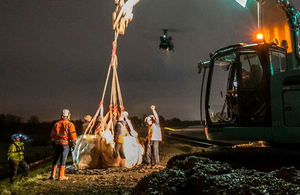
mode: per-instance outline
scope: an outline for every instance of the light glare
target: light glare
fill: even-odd
[[[241,5],[241,6],[246,7],[247,0],[234,0]]]
[[[256,37],[257,39],[258,40],[262,40],[263,38],[263,34],[259,33],[259,35],[258,33]]]

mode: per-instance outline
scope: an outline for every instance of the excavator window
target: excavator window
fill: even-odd
[[[214,64],[212,74],[211,88],[210,92],[209,105],[208,114],[209,112],[210,119],[212,122],[223,123],[228,123],[231,121],[230,110],[230,105],[227,104],[226,96],[228,89],[228,85],[232,86],[233,88],[232,83],[229,78],[233,78],[232,74],[234,73],[233,68],[236,57],[235,53],[230,53],[230,54],[219,56],[221,57],[216,57],[214,60]]]
[[[239,125],[252,124],[259,124],[264,121],[266,110],[265,112],[266,106],[263,95],[258,90],[263,81],[263,69],[258,53],[254,51],[252,52],[243,52],[239,54],[232,53],[216,56],[213,60],[213,71],[211,71],[211,78],[210,95],[208,101],[208,109],[209,117],[211,122],[217,124]]]
[[[244,88],[253,88],[257,87],[260,83],[262,79],[263,71],[262,66],[259,59],[258,55],[256,53],[254,54],[246,54],[240,55],[240,62],[242,67],[241,70],[241,87]]]
[[[240,54],[239,58],[240,72],[241,77],[240,78],[241,83],[239,93],[239,105],[240,103],[239,112],[240,110],[239,117],[239,121],[241,125],[254,124],[259,124],[263,123],[267,112],[266,109],[267,109],[266,104],[265,97],[261,91],[260,87],[261,88],[263,80],[263,68],[261,64],[260,58],[256,52],[250,53],[244,53]]]
[[[271,75],[273,75],[280,72],[286,71],[287,69],[286,55],[284,53],[276,51],[270,51],[270,65]]]

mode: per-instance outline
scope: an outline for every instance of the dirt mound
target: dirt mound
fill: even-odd
[[[219,161],[227,163],[234,169],[239,169],[243,168],[248,169],[253,169],[265,172],[269,172],[284,167],[290,167],[292,166],[300,170],[300,153],[295,150],[280,148],[272,148],[260,147],[262,148],[254,147],[245,148],[223,149],[194,153],[191,155],[205,157],[215,161]],[[175,162],[173,161],[179,160],[183,160],[191,154],[180,154],[182,155],[175,156],[168,161],[168,166]]]
[[[132,193],[133,195],[148,194],[170,194],[174,195],[178,194],[279,194],[300,194],[300,171],[295,169],[294,167],[284,168],[267,173],[254,170],[238,169],[234,169],[227,163],[212,160],[204,157],[190,155],[192,156],[184,156],[184,158],[178,158],[172,162],[169,162],[167,168],[159,172],[153,173],[142,179],[134,189]]]

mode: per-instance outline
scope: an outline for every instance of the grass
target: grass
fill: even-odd
[[[34,168],[29,170],[28,178],[20,182],[21,174],[18,174],[18,175],[15,181],[14,185],[10,185],[9,180],[10,182],[10,178],[7,178],[0,180],[0,195],[16,195],[31,194],[30,191],[33,192],[44,191],[43,181],[50,176],[51,166],[52,168],[52,162],[48,162],[40,165]],[[72,164],[72,158],[68,156],[67,163],[68,164]]]
[[[0,181],[0,195],[22,195],[26,194],[39,195],[61,195],[72,194],[81,195],[90,194],[88,195],[97,194],[126,194],[137,182],[141,174],[146,174],[148,172],[136,174],[131,178],[123,172],[106,175],[71,175],[72,179],[65,181],[49,180],[52,165],[51,161],[40,165],[30,170],[28,178],[24,181],[19,182],[21,175],[18,175],[17,179],[14,185],[9,185],[9,177]],[[192,151],[190,147],[194,148],[194,147],[179,143],[177,140],[166,140],[160,144],[161,152],[160,150],[161,161],[162,165],[167,163],[167,162],[172,156]],[[67,161],[67,165],[72,165],[72,159],[70,155]]]
[[[47,172],[51,166],[52,162],[48,162],[34,169],[29,171],[29,174],[27,179],[23,181],[20,181],[21,175],[22,174],[18,174],[14,185],[10,185],[9,182],[10,178],[6,178],[2,180],[0,180],[0,189],[1,195],[18,194],[25,194],[23,193],[22,193],[23,189],[34,186],[36,186],[39,182],[42,174],[48,173]]]

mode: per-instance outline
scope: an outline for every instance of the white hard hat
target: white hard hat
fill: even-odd
[[[62,112],[62,116],[67,116],[71,115],[70,111],[68,109],[64,109]]]
[[[127,111],[123,111],[125,112],[122,112],[122,116],[127,117],[129,116],[127,115],[129,115]]]
[[[153,121],[155,120],[155,116],[154,115],[150,115],[146,117],[144,121],[147,122],[148,120]]]

